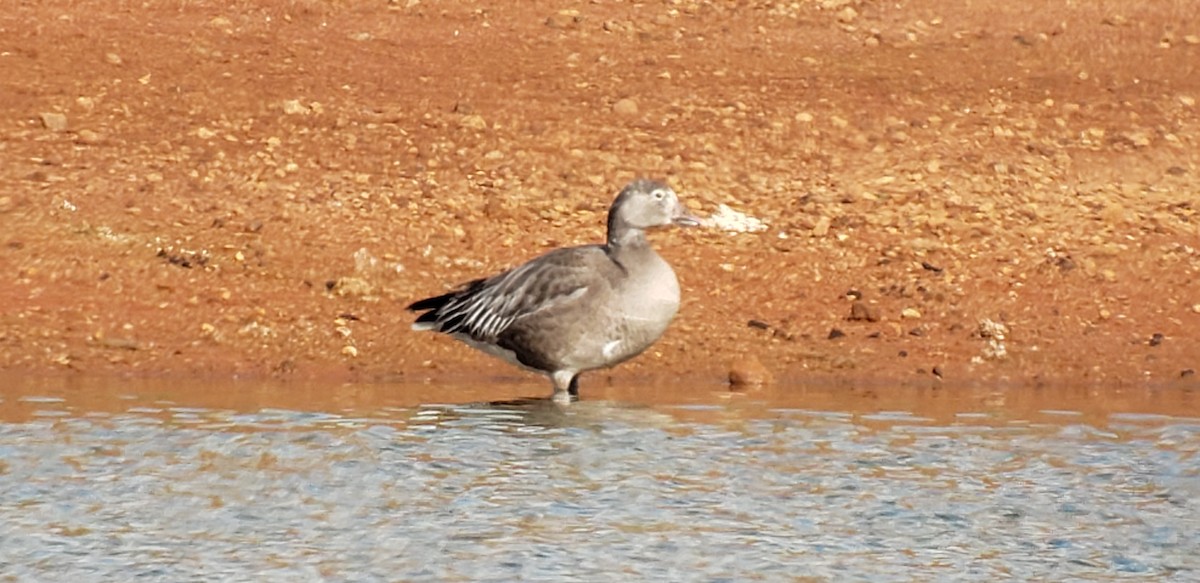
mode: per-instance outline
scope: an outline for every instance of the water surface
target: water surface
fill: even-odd
[[[1189,390],[989,390],[784,387],[742,395],[717,387],[612,387],[566,409],[545,401],[486,403],[542,390],[541,384],[399,385],[314,385],[5,379],[0,388],[0,579],[21,581],[422,581],[721,581],[1199,580],[1200,571],[1200,400]]]

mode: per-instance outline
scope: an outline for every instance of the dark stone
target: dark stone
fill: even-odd
[[[1157,347],[1162,343],[1164,339],[1164,335],[1160,333],[1154,333],[1148,343],[1152,347]]]
[[[850,314],[847,319],[851,321],[858,321],[877,322],[880,318],[880,311],[876,308],[860,300],[855,300],[851,305]]]
[[[845,333],[839,329],[833,328],[829,331],[828,339],[831,340],[837,339],[845,336]]]
[[[156,256],[165,260],[170,264],[178,266],[187,269],[197,266],[202,267],[208,262],[208,257],[200,253],[194,253],[180,254],[166,251],[165,249],[159,249]]]

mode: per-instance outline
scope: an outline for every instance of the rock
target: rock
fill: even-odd
[[[770,384],[773,380],[772,375],[755,356],[751,355],[736,360],[730,364],[729,379],[732,388],[759,387]]]
[[[85,129],[79,131],[76,137],[76,142],[80,144],[91,145],[97,144],[103,141],[103,139],[101,135],[91,130]]]
[[[859,321],[876,322],[880,320],[880,310],[876,307],[870,305],[860,300],[852,302],[850,314],[847,319],[851,321]]]
[[[982,358],[990,360],[1001,360],[1006,358],[1008,354],[1005,341],[1009,332],[1008,328],[1004,323],[994,321],[988,318],[984,318],[978,324],[977,335],[986,340],[985,344],[981,351]]]
[[[821,237],[827,235],[831,226],[832,220],[829,216],[821,216],[812,229],[812,236]]]
[[[984,318],[978,322],[978,335],[982,338],[988,338],[1000,340],[1005,340],[1009,332],[1007,325],[994,321],[989,318]]]
[[[904,308],[901,312],[901,317],[905,319],[920,319],[922,316],[921,312],[915,308],[910,307],[908,308]]]
[[[339,296],[363,296],[370,295],[373,291],[373,286],[367,281],[361,278],[349,277],[342,277],[333,282],[329,287],[330,291]]]
[[[282,101],[282,108],[285,114],[290,115],[308,115],[312,113],[312,109],[297,99],[291,99]]]
[[[834,340],[846,336],[846,334],[841,330],[837,328],[832,328],[829,333],[827,338],[830,340]]]
[[[575,28],[583,19],[577,14],[572,14],[573,11],[565,10],[547,17],[545,21],[545,25],[550,28],[557,29],[562,29]]]
[[[760,232],[767,229],[767,225],[762,220],[733,209],[727,205],[720,204],[716,212],[703,222],[705,225],[732,233],[743,233]]]
[[[1144,131],[1131,131],[1123,134],[1122,138],[1136,148],[1144,148],[1150,146],[1152,142],[1149,134]]]
[[[469,114],[460,118],[458,123],[460,127],[477,131],[481,131],[487,129],[488,125],[486,121],[482,116],[475,114]]]
[[[118,54],[111,52],[105,53],[105,62],[111,65],[118,66],[123,65],[123,59]]]
[[[612,107],[612,111],[618,115],[630,117],[638,115],[639,110],[638,105],[635,100],[628,98],[624,98],[615,102]]]
[[[858,12],[852,6],[847,6],[837,13],[837,20],[843,24],[847,24],[851,23],[858,18]]]
[[[1148,346],[1155,347],[1160,346],[1164,339],[1164,335],[1160,333],[1154,333],[1148,342]]]
[[[46,129],[57,132],[63,132],[68,130],[68,120],[65,114],[53,112],[40,113],[40,118],[43,125]]]

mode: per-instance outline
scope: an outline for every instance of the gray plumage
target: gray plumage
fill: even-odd
[[[520,266],[488,278],[473,280],[446,294],[420,300],[408,306],[411,311],[422,312],[413,325],[414,330],[433,330],[446,333],[476,348],[552,378],[555,399],[569,399],[578,395],[578,376],[586,371],[610,367],[638,355],[660,338],[678,310],[680,291],[674,271],[650,246],[644,230],[673,224],[698,225],[700,220],[688,214],[673,190],[661,182],[639,179],[622,189],[609,210],[606,244],[556,249]]]

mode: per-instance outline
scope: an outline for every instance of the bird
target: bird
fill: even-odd
[[[607,214],[607,235],[604,243],[554,249],[518,266],[492,276],[469,281],[446,293],[412,302],[406,309],[419,314],[411,328],[441,332],[481,351],[521,367],[548,376],[553,386],[552,401],[569,403],[579,398],[579,375],[589,371],[613,367],[642,353],[661,337],[677,313],[680,303],[680,286],[672,267],[652,248],[645,231],[675,225],[692,227],[703,225],[703,220],[689,213],[674,190],[663,181],[639,178],[626,185],[616,196]]]

